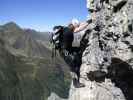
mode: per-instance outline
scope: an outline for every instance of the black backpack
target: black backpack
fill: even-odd
[[[52,59],[55,55],[56,57],[56,50],[60,50],[59,51],[62,49],[63,45],[62,42],[63,44],[63,36],[64,26],[55,26],[53,29],[54,32],[51,34],[51,37],[50,41],[53,46],[52,47]]]

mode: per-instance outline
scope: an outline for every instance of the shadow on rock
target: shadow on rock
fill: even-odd
[[[110,66],[108,68],[108,77],[111,78],[112,82],[114,82],[116,86],[120,88],[124,94],[126,98],[126,100],[132,100],[133,96],[133,70],[131,66],[131,64],[130,66],[127,62],[120,60],[122,59],[116,58],[112,58],[112,62]]]

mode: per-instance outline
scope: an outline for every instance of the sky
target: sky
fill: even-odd
[[[30,28],[35,29],[39,31],[51,31],[54,25],[67,25],[73,18],[77,18],[78,20],[83,21],[87,19],[87,14],[88,14],[86,6],[86,0],[0,0],[0,25],[4,24],[8,22],[12,21],[18,24],[20,27],[25,28]]]

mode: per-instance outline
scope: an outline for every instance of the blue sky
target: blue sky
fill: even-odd
[[[14,21],[15,22],[19,25],[24,28],[32,28],[41,31],[46,31],[50,30],[51,31],[53,26],[56,25],[65,25],[69,23],[71,19],[76,18],[80,20],[81,21],[86,20],[88,12],[87,11],[86,4],[86,0],[0,0],[0,24],[3,24],[10,21]]]

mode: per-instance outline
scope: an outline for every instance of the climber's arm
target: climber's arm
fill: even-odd
[[[85,29],[88,25],[88,23],[86,22],[82,22],[84,23],[80,23],[80,26],[76,28],[75,27],[74,33],[80,32],[81,31]]]
[[[83,30],[91,23],[92,23],[92,22],[91,18],[90,20],[88,20],[85,22],[80,23],[80,26],[76,28],[75,27],[74,33],[75,33],[79,32]]]

